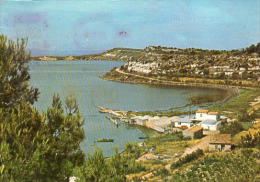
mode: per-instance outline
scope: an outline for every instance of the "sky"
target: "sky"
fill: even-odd
[[[32,55],[78,55],[96,53],[116,47],[143,48],[147,46],[156,45],[183,48],[222,49],[239,49],[260,42],[260,0],[0,0],[0,33],[7,35],[10,39],[14,39],[24,37],[28,37],[28,49],[32,51]]]

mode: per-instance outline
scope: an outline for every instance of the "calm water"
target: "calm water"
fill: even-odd
[[[113,109],[126,110],[146,111],[149,110],[162,110],[183,105],[188,104],[188,99],[191,95],[212,94],[213,90],[190,88],[159,88],[142,85],[136,85],[113,82],[100,79],[99,76],[110,70],[114,67],[122,65],[122,62],[73,61],[46,62],[42,61],[29,62],[30,67],[31,79],[32,85],[40,89],[41,94],[36,106],[41,111],[45,110],[51,103],[53,94],[58,92],[63,100],[67,96],[73,94],[77,99],[79,105],[80,111],[86,122],[84,126],[85,132],[85,139],[82,145],[83,150],[86,152],[92,152],[94,148],[94,141],[103,138],[113,138],[115,143],[98,143],[97,146],[103,149],[105,155],[111,155],[117,146],[120,151],[126,143],[133,141],[141,141],[137,138],[145,134],[138,128],[134,127],[130,127],[125,124],[118,127],[114,126],[110,121],[106,119],[104,114],[100,114],[97,109],[97,106],[101,106]]]

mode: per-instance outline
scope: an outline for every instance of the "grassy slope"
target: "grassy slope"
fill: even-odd
[[[240,89],[240,94],[235,97],[234,97],[227,102],[223,104],[210,108],[211,110],[220,112],[221,113],[228,116],[228,117],[237,119],[242,116],[241,115],[246,113],[251,109],[250,102],[253,102],[256,97],[259,96],[260,96],[260,90],[246,89]],[[250,122],[241,122],[242,126],[246,129],[247,129],[253,124]],[[260,117],[260,110],[256,111],[254,117]]]
[[[260,90],[253,90],[245,89],[241,89],[239,95],[238,95],[227,102],[221,105],[213,107],[210,109],[212,110],[221,112],[226,111],[233,112],[233,115],[235,118],[236,114],[246,111],[250,106],[250,102],[254,101],[255,98],[260,95]]]
[[[255,149],[251,150],[245,149],[240,150],[236,150],[232,152],[217,152],[213,154],[209,154],[202,159],[191,163],[188,167],[175,172],[173,176],[173,181],[182,181],[180,182],[189,181],[220,181],[235,182],[233,181],[242,182],[246,182],[257,181],[257,177],[259,179],[260,166],[259,163],[259,154],[260,156],[259,150]]]

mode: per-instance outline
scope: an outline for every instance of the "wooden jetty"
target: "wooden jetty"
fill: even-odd
[[[106,116],[106,118],[110,120],[111,122],[117,126],[119,125],[118,121],[115,119],[113,119],[113,117]]]
[[[124,111],[112,110],[99,106],[98,107],[98,111],[102,113],[106,113],[111,114],[117,117],[121,118],[126,116],[127,112],[128,111]]]

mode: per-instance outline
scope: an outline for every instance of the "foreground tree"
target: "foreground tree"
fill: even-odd
[[[37,182],[68,181],[74,167],[81,165],[84,161],[84,155],[80,148],[80,144],[84,137],[84,133],[82,127],[83,124],[75,98],[71,97],[67,98],[64,108],[58,95],[54,95],[52,105],[45,113],[41,114],[31,105],[37,99],[38,93],[37,89],[31,88],[28,82],[30,77],[26,63],[29,61],[29,55],[25,51],[26,40],[22,40],[15,43],[12,41],[8,41],[6,37],[0,36],[0,104],[0,181],[23,182],[33,181]]]
[[[38,94],[38,89],[30,87],[28,82],[30,78],[28,71],[28,66],[27,64],[30,58],[30,54],[25,51],[27,43],[26,39],[17,40],[17,42],[12,41],[8,40],[6,36],[0,35],[0,107],[3,108],[12,107],[25,101],[33,104],[37,100]]]
[[[0,109],[0,163],[1,181],[10,181],[10,180],[22,182],[33,181],[67,181],[72,174],[73,167],[80,166],[84,161],[84,155],[80,148],[80,143],[84,137],[84,133],[82,127],[83,122],[80,117],[79,112],[71,113],[64,113],[62,107],[60,100],[58,100],[58,105],[54,103],[47,111],[47,113],[42,115],[28,104],[24,104],[14,109],[12,108],[6,110]]]
[[[78,181],[77,182],[112,182],[123,182],[127,181],[126,175],[132,174],[134,173],[138,173],[145,170],[141,163],[137,162],[136,161],[137,157],[134,155],[134,152],[129,153],[125,147],[125,152],[121,154],[116,150],[114,155],[110,158],[105,159],[104,155],[103,155],[102,151],[96,149],[93,155],[89,155],[87,159],[82,166],[74,169],[74,173],[73,174],[78,177]]]

